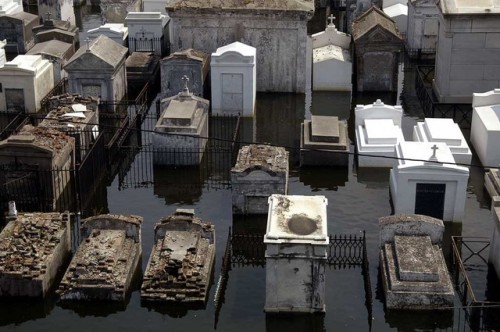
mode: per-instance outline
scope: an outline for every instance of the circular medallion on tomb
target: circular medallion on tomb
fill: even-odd
[[[315,220],[312,219],[303,214],[295,214],[290,218],[288,222],[288,226],[289,230],[295,234],[300,235],[308,235],[314,233],[318,228]]]

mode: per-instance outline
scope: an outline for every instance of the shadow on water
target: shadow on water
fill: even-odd
[[[267,225],[267,214],[262,214],[260,215],[233,215],[232,232],[235,234],[265,234]]]
[[[311,115],[332,116],[337,116],[341,120],[347,120],[350,118],[351,102],[351,92],[324,92],[314,91],[311,106]]]
[[[13,324],[18,325],[25,322],[47,317],[51,312],[55,306],[56,300],[54,295],[45,299],[33,299],[11,298],[0,298],[0,326],[4,326]]]
[[[305,331],[312,332],[321,332],[326,331],[325,324],[325,318],[324,314],[266,314],[266,331],[270,332],[273,331],[301,332]]]
[[[356,171],[358,182],[364,184],[368,188],[372,189],[389,188],[390,168],[371,168],[357,167]]]
[[[292,174],[289,176],[298,176],[300,181],[305,185],[310,187],[313,192],[324,190],[330,190],[337,191],[339,187],[344,187],[348,179],[348,167],[302,167],[299,172],[297,171],[298,174]]]
[[[205,172],[203,172],[201,167],[187,167],[185,166],[176,168],[174,167],[166,167],[154,166],[154,194],[165,199],[165,204],[187,204],[191,205],[199,200],[202,194],[203,185],[206,179]]]

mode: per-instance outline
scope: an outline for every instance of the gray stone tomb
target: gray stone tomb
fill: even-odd
[[[305,120],[301,127],[301,141],[300,162],[301,166],[344,166],[348,164],[349,154],[349,141],[347,133],[347,125],[346,121],[339,121],[338,117],[334,116],[317,116],[313,115],[310,120]]]

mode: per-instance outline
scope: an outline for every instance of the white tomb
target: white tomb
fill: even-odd
[[[400,3],[396,3],[396,4],[386,7],[383,8],[384,13],[388,15],[391,19],[395,21],[397,26],[400,33],[405,34],[406,34],[408,21],[408,6],[405,4]]]
[[[396,160],[393,168],[390,172],[390,182],[391,196],[395,213],[412,213],[426,215],[446,221],[463,221],[464,214],[469,168],[456,165],[452,154],[447,144],[443,143],[417,142],[400,142],[396,148]]]
[[[496,167],[500,162],[500,150],[499,146],[500,142],[500,89],[496,89],[485,93],[473,93],[473,103],[472,101],[473,113],[470,138],[476,152],[483,166]]]
[[[7,41],[5,38],[4,40],[0,40],[0,67],[3,67],[6,61],[5,46],[7,45]]]
[[[291,196],[274,194],[269,197],[269,208],[266,233],[263,240],[266,245],[266,298],[264,311],[269,312],[300,312],[309,313],[325,311],[325,270],[329,240],[327,228],[327,199],[323,196]]]
[[[395,5],[398,4],[406,5],[408,1],[409,0],[383,0],[382,3],[382,9],[390,7]]]
[[[126,45],[128,37],[128,27],[125,27],[124,24],[114,23],[107,23],[102,25],[97,28],[91,29],[87,31],[87,37],[92,40],[97,38],[100,35],[104,35],[121,45]]]
[[[0,15],[9,15],[18,13],[23,11],[23,7],[22,0],[0,0]]]
[[[423,122],[419,122],[414,126],[413,133],[413,140],[421,142],[441,142],[447,144],[454,157],[456,163],[461,164],[470,164],[472,157],[471,151],[458,125],[452,119],[438,118],[426,118]]]
[[[438,32],[439,10],[436,4],[438,0],[410,0],[408,3],[408,23],[406,31],[406,41],[410,49],[415,50],[421,49],[424,50],[435,50]]]
[[[352,61],[350,51],[351,36],[337,30],[333,22],[334,16],[329,17],[330,22],[324,31],[312,35],[313,61],[313,91],[352,91]]]
[[[394,163],[394,158],[378,158],[373,156],[390,157],[395,157],[395,146],[400,142],[404,141],[404,137],[401,128],[402,116],[403,112],[401,106],[394,106],[386,105],[378,99],[375,103],[368,105],[357,105],[355,109],[355,123],[356,145],[358,156],[358,167],[392,167]]]
[[[168,45],[168,25],[170,18],[160,12],[129,12],[125,19],[126,24],[128,28],[129,44],[129,52],[142,51],[146,51],[153,52],[158,55],[162,55],[162,46]]]
[[[35,113],[39,111],[41,101],[54,86],[53,64],[48,60],[43,59],[41,55],[19,55],[11,61],[6,63],[0,69],[0,83],[3,93],[0,93],[0,111],[6,111],[30,113]]]
[[[253,116],[255,107],[256,93],[256,48],[244,44],[239,42],[234,43],[218,48],[216,52],[211,54],[211,67],[212,111],[216,113],[240,113],[244,116]]]

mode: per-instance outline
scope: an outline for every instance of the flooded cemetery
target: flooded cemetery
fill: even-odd
[[[438,5],[431,1],[300,1],[283,9],[281,2],[254,1],[251,5],[229,0],[220,8],[197,1],[61,1],[56,5],[44,0],[22,2],[14,0],[0,0],[0,155],[0,329],[22,331],[84,330],[163,331],[345,331],[488,331],[500,329],[500,184],[498,142],[500,90],[474,77],[480,90],[466,93],[465,74],[442,74],[468,58],[469,43],[488,50],[497,48],[498,36],[485,29],[484,46],[460,32],[441,31],[433,22],[413,24],[425,30],[423,34],[405,22],[434,16]],[[456,25],[454,7],[442,7],[440,17]],[[437,34],[458,39],[439,46]],[[442,60],[455,51],[461,61]]]

